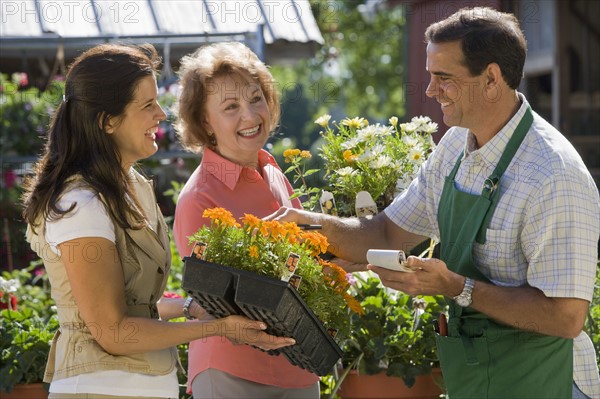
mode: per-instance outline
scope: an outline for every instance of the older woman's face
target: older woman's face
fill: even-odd
[[[265,144],[269,136],[270,122],[270,111],[263,92],[259,84],[249,76],[228,75],[216,78],[207,85],[206,120],[208,131],[213,133],[217,141],[216,151],[225,158],[241,165],[256,164],[258,159],[258,152]]]

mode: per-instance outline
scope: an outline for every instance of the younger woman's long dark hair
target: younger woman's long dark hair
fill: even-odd
[[[106,126],[110,117],[115,118],[118,123],[124,115],[126,106],[133,100],[136,88],[141,79],[148,76],[155,76],[160,60],[155,48],[148,44],[137,46],[114,44],[103,44],[87,50],[73,62],[66,77],[64,101],[58,107],[51,121],[44,151],[34,170],[33,176],[26,180],[23,198],[24,208],[23,219],[34,228],[44,219],[56,220],[74,209],[75,203],[68,209],[59,209],[57,203],[69,178],[77,175],[84,179],[86,185],[102,195],[113,221],[123,228],[139,228],[143,225],[141,213],[127,202],[126,197],[135,198],[128,188],[126,172],[122,169],[120,153],[111,135],[106,133]]]

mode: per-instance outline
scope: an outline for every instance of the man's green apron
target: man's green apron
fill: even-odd
[[[437,344],[445,385],[450,399],[466,398],[471,399],[494,398],[571,398],[573,379],[573,340],[531,333],[499,324],[471,308],[463,308],[448,298],[449,309],[448,336],[437,336]],[[461,162],[462,154],[445,182],[438,212],[441,240],[441,258],[452,271],[479,281],[489,282],[488,278],[479,271],[473,260],[473,242],[485,243],[485,234],[499,198],[499,181],[534,120],[529,107],[510,140],[494,172],[486,181],[481,195],[467,194],[456,189],[454,179]]]

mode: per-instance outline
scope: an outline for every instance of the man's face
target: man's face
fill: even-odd
[[[426,90],[426,95],[434,99],[440,103],[443,114],[444,123],[448,126],[458,126],[470,129],[472,132],[476,132],[480,126],[485,126],[485,119],[486,109],[484,105],[485,72],[478,76],[472,76],[463,62],[464,58],[460,41],[442,43],[429,43],[427,47],[427,55],[426,68],[431,77],[430,82]]]

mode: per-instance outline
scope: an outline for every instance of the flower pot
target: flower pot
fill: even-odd
[[[264,321],[267,325],[267,333],[278,336],[293,337],[296,341],[295,345],[267,352],[273,354],[283,353],[291,363],[321,376],[328,374],[342,355],[340,348],[295,290],[286,282],[245,271],[188,257],[184,259],[185,265],[182,286],[199,304],[215,317],[223,317],[233,314],[241,314],[251,319]]]
[[[5,399],[48,399],[48,392],[46,388],[44,383],[33,383],[31,384],[19,384],[14,386],[12,391],[9,393],[3,392],[5,391],[0,391],[0,398]]]
[[[383,372],[373,375],[359,374],[354,369],[347,375],[342,384],[338,393],[342,399],[390,399],[394,398],[399,399],[437,399],[443,393],[439,385],[438,385],[442,378],[440,369],[434,369],[431,374],[416,377],[416,383],[409,389],[401,378],[388,376]]]

